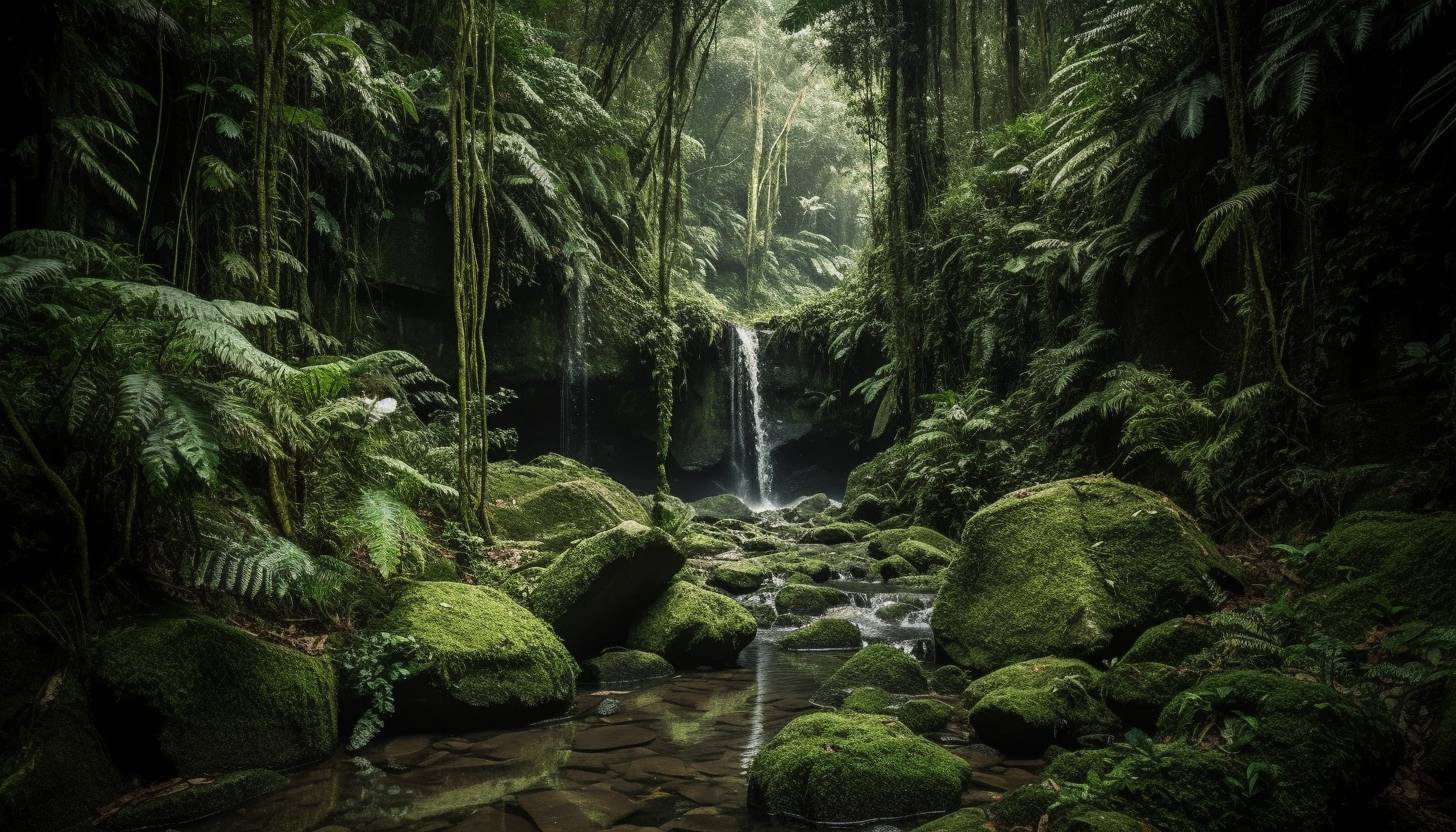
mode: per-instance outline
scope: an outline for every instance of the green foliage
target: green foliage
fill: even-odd
[[[370,704],[351,731],[346,747],[353,751],[366,745],[382,728],[386,719],[394,712],[394,685],[411,676],[431,661],[431,654],[414,637],[379,631],[352,635],[337,657],[345,672],[347,682],[357,694],[367,698]]]

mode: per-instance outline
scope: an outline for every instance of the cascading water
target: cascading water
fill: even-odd
[[[568,298],[568,308],[564,323],[562,381],[560,407],[561,452],[566,456],[585,462],[589,460],[589,364],[587,358],[587,332],[588,282],[586,276],[578,276],[572,284]]]
[[[772,481],[771,452],[763,410],[757,333],[750,328],[732,325],[734,336],[731,350],[729,371],[730,389],[730,462],[735,478],[734,489],[736,494],[756,510],[772,507]]]

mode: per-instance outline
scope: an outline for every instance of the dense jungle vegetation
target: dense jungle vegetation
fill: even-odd
[[[492,376],[493,334],[529,318],[528,305],[590,295],[592,327],[631,341],[641,383],[628,397],[656,451],[651,522],[688,545],[694,539],[667,473],[695,344],[716,343],[728,322],[756,325],[826,379],[811,395],[816,413],[851,423],[864,463],[847,484],[845,511],[875,522],[897,517],[957,538],[978,509],[1036,484],[1103,471],[1172,496],[1248,571],[1245,593],[1215,595],[1232,610],[1296,594],[1316,540],[1353,508],[1450,511],[1456,491],[1456,4],[1444,0],[136,0],[45,0],[1,11],[6,114],[0,134],[8,207],[0,254],[0,559],[6,620],[44,634],[53,666],[89,680],[113,624],[148,609],[196,608],[297,651],[331,654],[373,705],[359,743],[378,729],[391,677],[415,647],[369,628],[416,578],[506,587],[532,555],[516,501],[525,493],[508,416],[517,396]],[[387,251],[402,221],[427,214],[441,219],[441,293],[407,295],[451,325],[443,358],[427,360],[403,348],[387,317],[409,284]],[[1409,729],[1430,732],[1456,642],[1430,645]],[[5,690],[0,742],[21,749],[38,717],[34,689]],[[1250,645],[1285,627],[1318,642],[1295,615],[1244,621]],[[1418,791],[1403,822],[1442,826],[1438,791]]]

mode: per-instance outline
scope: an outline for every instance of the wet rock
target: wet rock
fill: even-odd
[[[531,611],[550,624],[574,656],[588,658],[599,654],[606,647],[623,644],[635,615],[673,582],[673,578],[686,562],[675,542],[666,533],[629,521],[579,543],[563,554],[542,576],[528,603]]]
[[[582,466],[566,471],[550,473],[550,479],[565,479],[515,497],[506,497],[507,492],[516,484],[512,478],[522,470],[505,468],[498,472],[492,465],[492,494],[507,503],[493,510],[491,521],[496,534],[504,539],[538,542],[549,551],[563,551],[576,541],[592,536],[628,520],[644,524],[650,523],[649,516],[631,492],[620,484]],[[497,491],[497,484],[507,491]]]
[[[390,612],[375,623],[383,631],[414,637],[428,652],[430,662],[412,677],[395,685],[395,713],[387,723],[396,730],[445,730],[501,727],[560,715],[574,704],[577,666],[555,634],[543,622],[502,593],[492,588],[454,583],[419,582],[405,589]]]
[[[730,816],[718,814],[695,814],[690,812],[680,817],[669,821],[660,826],[663,832],[738,832],[739,826],[737,819]]]
[[[638,810],[639,803],[602,784],[597,784],[571,791],[537,791],[518,795],[519,804],[542,832],[599,832],[603,826],[615,824],[628,817]]]
[[[1051,743],[1074,744],[1077,737],[1092,733],[1115,733],[1118,729],[1117,717],[1088,693],[1100,674],[1084,662],[1049,657],[1008,666],[971,682],[965,692],[965,703],[969,709],[968,719],[980,739],[1010,756],[1020,757],[1040,755]]]
[[[928,688],[924,672],[918,661],[893,646],[882,644],[872,644],[859,651],[826,680],[820,691],[851,690],[867,686],[877,687],[889,693],[908,694],[922,694],[927,692]]]
[[[645,745],[655,740],[658,736],[655,732],[636,725],[616,725],[590,728],[577,733],[572,742],[572,751],[589,753],[611,751]]]
[[[611,716],[617,714],[621,709],[621,701],[616,699],[608,698],[601,701],[594,710],[594,713],[599,716]]]
[[[757,561],[740,561],[717,566],[708,575],[707,581],[709,585],[721,588],[736,595],[741,595],[757,591],[772,575],[772,570],[767,566]]]
[[[800,500],[791,505],[788,512],[792,519],[801,522],[807,522],[833,506],[833,501],[822,492]]]
[[[857,522],[840,522],[810,528],[800,540],[804,543],[813,543],[829,545],[853,543],[876,531],[873,527],[865,523]]]
[[[590,687],[615,689],[665,679],[672,676],[674,669],[670,663],[657,654],[636,650],[612,650],[582,662],[581,684]]]
[[[492,806],[483,806],[463,820],[451,827],[451,832],[538,832],[529,820],[520,816],[504,812]]]
[[[930,687],[933,692],[949,695],[960,695],[968,684],[969,679],[962,669],[953,665],[941,665],[935,669],[930,678]]]
[[[677,668],[690,669],[705,665],[711,668],[730,666],[736,663],[739,654],[757,635],[757,622],[743,607],[730,598],[710,592],[688,583],[679,581],[675,583],[647,607],[633,625],[627,639],[628,646],[660,655]]]
[[[696,514],[697,518],[705,522],[711,522],[722,520],[751,521],[754,517],[754,513],[741,499],[733,495],[724,494],[702,499],[689,504]]]
[[[904,576],[916,575],[919,571],[914,565],[904,558],[898,555],[893,555],[873,564],[869,571],[870,576],[882,579],[887,581]]]
[[[956,811],[917,827],[915,832],[984,832],[988,821],[988,817],[984,809],[976,807],[968,807]]]
[[[844,519],[850,521],[872,524],[878,523],[884,520],[887,514],[885,504],[878,496],[871,494],[862,494],[852,499],[847,501],[839,515]]]
[[[740,548],[747,553],[766,553],[777,552],[788,548],[788,544],[776,537],[764,535],[747,539],[740,544]]]
[[[954,749],[954,753],[964,759],[978,770],[1000,765],[1005,759],[1005,755],[988,745],[978,743]]]
[[[593,772],[608,772],[613,765],[657,755],[652,750],[638,746],[611,751],[597,752],[572,751],[567,758],[564,767]]]
[[[799,585],[786,585],[775,594],[774,603],[775,607],[781,615],[791,613],[814,616],[821,615],[830,608],[848,603],[848,595],[838,590],[826,587]]]
[[[619,768],[623,776],[635,781],[656,783],[665,778],[684,779],[693,779],[697,774],[687,763],[675,757],[656,756],[634,761],[613,768]]]
[[[1129,638],[1158,621],[1210,606],[1205,576],[1232,583],[1239,568],[1222,556],[1189,516],[1165,497],[1108,477],[1088,477],[1045,484],[1020,491],[982,509],[966,523],[963,537],[967,552],[942,573],[946,578],[931,620],[937,643],[956,664],[978,671],[992,670],[1021,655],[1052,655],[1082,658],[1105,656],[1117,638]]]
[[[156,795],[126,805],[114,813],[106,816],[100,825],[104,829],[129,830],[185,822],[217,813],[280,788],[288,783],[287,777],[272,771],[255,769],[231,773],[214,778],[196,778]]]
[[[897,623],[904,620],[910,614],[917,612],[919,608],[912,605],[901,603],[892,603],[875,609],[874,615],[881,620],[891,623]]]
[[[956,809],[963,790],[970,783],[971,766],[933,743],[916,736],[896,721],[877,716],[839,713],[820,713],[801,717],[788,724],[755,756],[748,773],[749,810],[799,818],[815,823],[851,823]]]
[[[781,648],[789,650],[858,650],[862,644],[862,635],[858,626],[851,621],[833,618],[826,618],[817,620],[802,628],[781,638],[778,643]]]

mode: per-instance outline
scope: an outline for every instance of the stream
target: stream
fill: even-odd
[[[370,832],[376,830],[476,832],[636,832],[641,828],[686,832],[723,832],[799,828],[790,822],[749,816],[746,806],[746,769],[756,751],[791,719],[817,709],[810,701],[820,684],[852,654],[845,652],[787,652],[775,642],[790,629],[764,629],[740,656],[737,669],[679,673],[670,680],[632,690],[578,691],[575,717],[523,729],[455,735],[388,735],[355,753],[342,751],[318,764],[289,772],[290,785],[232,811],[182,827],[190,832]],[[825,585],[849,592],[852,604],[831,609],[825,615],[852,619],[860,626],[867,642],[891,643],[922,658],[930,669],[929,593],[917,595],[924,608],[895,625],[877,619],[874,608],[906,596],[875,582],[833,581]],[[941,737],[975,765],[979,775],[967,802],[990,802],[998,791],[1038,779],[1029,770],[1006,766],[984,746],[964,746],[964,738]],[[911,828],[923,818],[866,827],[887,832]]]

